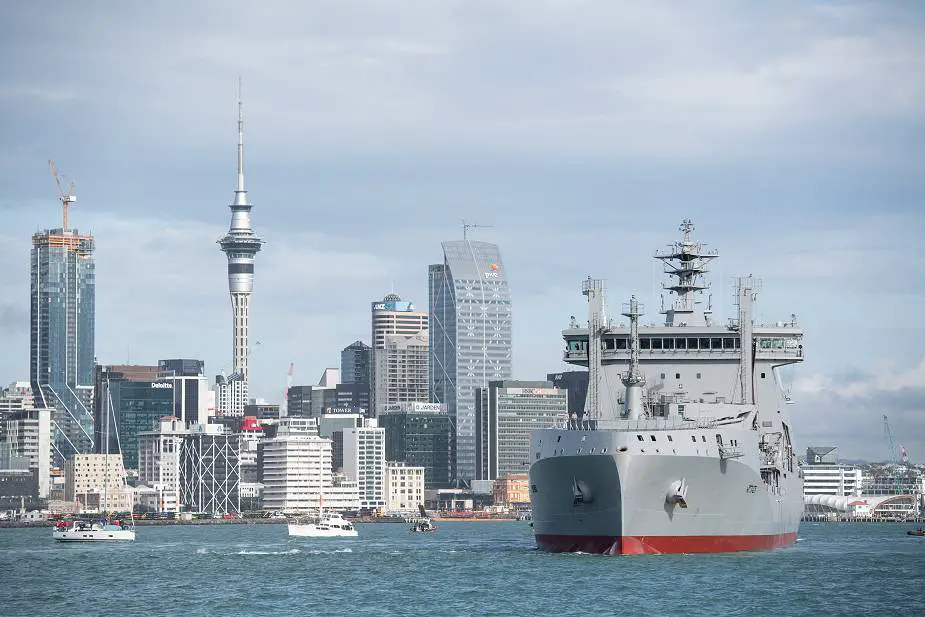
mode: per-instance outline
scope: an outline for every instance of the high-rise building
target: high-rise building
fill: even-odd
[[[34,470],[37,475],[38,497],[47,498],[51,489],[50,474],[53,457],[51,443],[51,420],[52,410],[43,408],[41,409],[26,409],[9,414],[5,420],[4,435],[4,441],[9,447],[11,455],[27,459],[29,469]]]
[[[389,461],[386,465],[385,482],[386,508],[388,512],[399,513],[418,513],[418,507],[424,504],[425,472],[423,467],[413,466],[401,461]]]
[[[159,421],[153,430],[138,434],[138,483],[152,488],[156,497],[155,511],[162,512],[178,511],[180,503],[180,459],[184,438],[188,431],[184,423],[176,418],[168,417]]]
[[[217,398],[220,404],[219,415],[243,416],[243,408],[248,399],[248,376],[250,296],[253,290],[255,254],[260,251],[263,241],[254,234],[251,224],[251,208],[245,187],[242,103],[239,96],[238,109],[237,184],[231,209],[232,215],[229,231],[219,242],[222,251],[226,254],[228,262],[228,279],[233,315],[233,374],[217,387],[223,390]]]
[[[403,461],[411,465],[424,467],[425,471],[424,481],[427,489],[452,488],[452,452],[453,442],[450,421],[444,404],[416,402],[405,402],[384,408],[376,420],[385,431],[386,447],[386,458],[391,461]]]
[[[361,509],[374,511],[385,507],[385,445],[384,430],[376,426],[374,419],[367,421],[367,425],[363,427],[342,429],[343,441],[344,472],[348,478],[358,483],[359,500]]]
[[[139,365],[113,365],[109,366],[97,366],[95,381],[94,416],[96,453],[121,453],[124,466],[128,469],[138,469],[138,434],[150,431],[165,417],[176,416],[175,410],[174,383],[158,379],[158,367]]]
[[[208,380],[204,372],[204,361],[193,359],[167,359],[158,361],[157,378],[162,381],[167,381],[173,384],[174,406],[173,415],[185,424],[196,423],[207,423],[209,419],[209,389]]]
[[[476,388],[476,480],[493,480],[512,474],[522,474],[528,470],[532,430],[547,428],[564,427],[567,420],[568,396],[567,391],[556,388],[549,381],[529,381],[504,380],[490,382],[488,388]]]
[[[340,369],[328,368],[324,372],[317,385],[301,386],[291,386],[287,392],[287,415],[294,417],[318,417],[326,413],[357,413],[361,410],[365,413],[370,406],[368,385],[361,383],[340,383]]]
[[[370,381],[370,373],[371,347],[358,340],[343,349],[341,353],[341,383],[355,383],[369,385]]]
[[[431,402],[445,403],[454,428],[456,457],[456,480],[465,484],[476,477],[475,435],[475,388],[487,388],[490,381],[510,379],[512,368],[512,314],[509,288],[499,250],[495,244],[465,240],[443,242],[444,263],[429,266],[429,373]]]
[[[428,365],[429,344],[427,331],[425,330],[413,335],[387,334],[384,338],[384,347],[375,351],[375,415],[379,415],[383,409],[404,402],[424,402],[429,400]]]
[[[92,394],[94,358],[95,284],[93,252],[95,247],[93,237],[68,228],[66,214],[63,227],[33,234],[31,257],[31,344],[30,379],[36,407],[52,409],[52,448],[56,464],[60,466],[72,454],[89,452],[92,447],[93,419],[90,409]]]
[[[65,501],[82,503],[82,508],[102,512],[130,512],[133,506],[132,490],[126,485],[126,475],[121,454],[79,454],[67,459],[65,467]]]
[[[0,390],[0,442],[4,440],[5,422],[5,418],[11,414],[26,409],[32,409],[35,407],[30,382],[18,381],[12,383],[7,387]]]
[[[180,498],[182,506],[186,511],[216,514],[222,514],[240,511],[239,485],[240,481],[238,436],[228,432],[219,424],[194,424],[189,427],[188,433],[184,435],[180,459]]]
[[[384,375],[381,372],[388,369],[378,367],[390,364],[386,350],[388,346],[387,337],[398,337],[398,341],[405,337],[411,337],[426,331],[428,327],[428,313],[415,310],[414,304],[409,301],[404,301],[398,294],[390,293],[381,300],[371,302],[372,342],[371,373],[371,414],[376,414],[376,407],[387,394],[383,391],[390,382],[388,374]],[[410,398],[405,400],[425,400],[422,398]]]

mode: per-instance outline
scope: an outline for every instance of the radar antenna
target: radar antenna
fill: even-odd
[[[62,187],[61,177],[53,160],[50,158],[48,162],[51,173],[55,180],[59,194],[59,200],[62,202],[63,216],[62,232],[68,231],[68,212],[69,204],[76,203],[75,187],[73,182],[70,183],[66,192]]]

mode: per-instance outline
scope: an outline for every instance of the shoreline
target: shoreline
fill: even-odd
[[[141,519],[135,520],[135,527],[154,526],[186,526],[209,525],[245,525],[286,524],[290,521],[286,519],[256,518],[244,518],[242,519],[193,519],[189,520],[171,519]],[[17,521],[1,520],[0,529],[29,528],[52,528],[57,521],[50,520],[40,521]],[[502,518],[450,517],[451,518],[432,517],[433,522],[517,522],[516,519]],[[405,519],[386,517],[362,517],[349,520],[354,523],[387,524],[406,524]]]

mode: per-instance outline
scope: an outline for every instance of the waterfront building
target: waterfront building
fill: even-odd
[[[528,473],[509,473],[497,478],[493,482],[493,488],[492,493],[494,505],[502,506],[506,506],[510,508],[522,508],[529,507],[530,503],[530,497]]]
[[[136,469],[138,465],[138,434],[152,429],[163,416],[175,416],[174,382],[158,380],[158,367],[139,365],[110,365],[97,367],[95,372],[94,423],[95,444],[97,453],[121,453],[126,469]]]
[[[349,479],[358,483],[360,509],[376,511],[385,507],[385,489],[384,485],[385,467],[385,438],[384,429],[378,427],[375,419],[367,419],[363,427],[342,429],[344,460],[343,470]]]
[[[28,468],[35,473],[39,498],[49,498],[51,490],[51,480],[50,475],[53,461],[52,432],[51,421],[53,410],[46,408],[25,409],[11,413],[6,417],[4,431],[4,442],[9,448],[11,456],[28,460]]]
[[[38,474],[37,469],[30,469],[28,458],[14,454],[12,444],[0,441],[0,512],[12,509],[18,509],[26,504],[34,506],[38,498]]]
[[[427,401],[429,396],[428,362],[429,350],[429,342],[426,330],[412,335],[388,334],[383,337],[383,347],[375,352],[375,415],[379,415],[382,409],[404,402]]]
[[[425,471],[423,467],[413,466],[401,461],[388,461],[386,465],[385,483],[386,505],[386,511],[391,513],[418,514],[418,506],[424,504]]]
[[[136,495],[136,500],[158,512],[178,512],[180,503],[180,486],[181,454],[185,436],[189,433],[184,422],[178,418],[171,416],[160,418],[151,431],[145,431],[138,434],[138,483],[151,489]]]
[[[568,412],[569,418],[580,420],[583,418],[587,395],[589,382],[589,374],[587,370],[580,371],[562,371],[555,373],[547,373],[547,381],[552,383],[553,387],[566,391],[568,395]]]
[[[477,480],[489,480],[524,472],[529,468],[530,438],[531,431],[538,429],[564,427],[567,421],[568,407],[567,392],[554,387],[547,381],[500,380],[489,382],[488,389],[476,388],[476,448]]]
[[[172,414],[187,425],[191,423],[208,423],[210,414],[210,399],[208,379],[204,371],[204,361],[195,359],[166,359],[158,361],[157,372],[157,380],[162,381],[168,381],[173,385],[174,405]]]
[[[383,357],[388,346],[387,337],[396,337],[394,341],[401,341],[405,337],[411,337],[426,332],[428,325],[428,314],[416,310],[412,302],[403,300],[398,294],[390,293],[381,300],[371,303],[372,342],[371,375],[370,381],[372,389],[370,412],[374,415],[378,413],[377,407],[386,395],[383,389],[387,389],[390,382],[388,375],[382,375],[382,365],[394,365],[399,359],[389,360]],[[416,395],[399,400],[425,400],[426,395]],[[419,370],[416,364],[415,373]]]
[[[62,228],[42,231],[33,235],[31,257],[31,304],[30,379],[36,407],[52,409],[52,448],[55,464],[60,465],[73,454],[90,452],[93,446],[93,418],[90,410],[93,386],[95,309],[94,237],[67,226],[67,204],[75,200],[74,196],[62,196],[66,199],[64,221]]]
[[[385,430],[386,459],[393,461],[402,461],[414,466],[419,466],[425,469],[425,484],[427,489],[448,488],[452,487],[452,431],[445,404],[418,402],[402,402],[383,408],[381,415],[377,419],[378,424]]]
[[[25,381],[18,381],[12,383],[7,387],[0,390],[0,442],[4,440],[5,422],[6,417],[15,412],[21,411],[25,409],[31,409],[35,407],[30,383]]]
[[[342,383],[349,384],[357,383],[369,386],[370,382],[371,358],[371,347],[363,342],[358,340],[341,350],[341,377]]]
[[[336,510],[357,509],[359,505],[356,483],[333,478],[331,464],[331,440],[317,436],[317,425],[314,419],[290,418],[280,420],[276,436],[259,440],[258,447],[259,482],[263,485],[262,507],[267,510],[290,512],[304,512],[318,508],[323,504],[325,508]]]
[[[855,466],[838,464],[836,447],[808,447],[805,462],[802,468],[804,480],[804,498],[814,495],[828,495],[840,497],[847,497],[859,495],[862,489],[862,471]]]
[[[240,511],[238,450],[238,436],[225,431],[224,426],[219,424],[194,424],[189,427],[189,433],[184,435],[181,453],[180,484],[180,501],[185,511],[215,514],[222,514]]]
[[[82,511],[109,512],[128,512],[132,510],[134,501],[131,489],[126,485],[126,475],[121,454],[77,454],[67,460],[65,467],[65,501],[78,502]]]
[[[511,378],[512,348],[512,315],[510,294],[507,278],[498,247],[490,243],[465,240],[460,241],[447,241],[442,243],[444,263],[429,266],[429,359],[430,401],[446,404],[454,430],[456,480],[465,484],[476,478],[475,409],[475,388],[488,388],[489,381]]]
[[[242,101],[238,99],[237,184],[230,209],[232,214],[229,232],[218,242],[227,259],[228,282],[233,315],[232,364],[232,375],[216,385],[217,399],[219,415],[244,416],[243,408],[248,398],[248,373],[250,300],[253,289],[255,256],[261,249],[263,241],[255,235],[251,223],[251,212],[252,206],[249,202],[245,185]]]

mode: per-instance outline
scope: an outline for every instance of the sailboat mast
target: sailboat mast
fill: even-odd
[[[105,434],[105,451],[104,458],[105,462],[104,477],[104,497],[105,511],[108,511],[108,493],[109,471],[109,427],[110,415],[112,412],[111,397],[109,380],[107,375],[106,384],[106,391],[107,409],[104,426]]]

